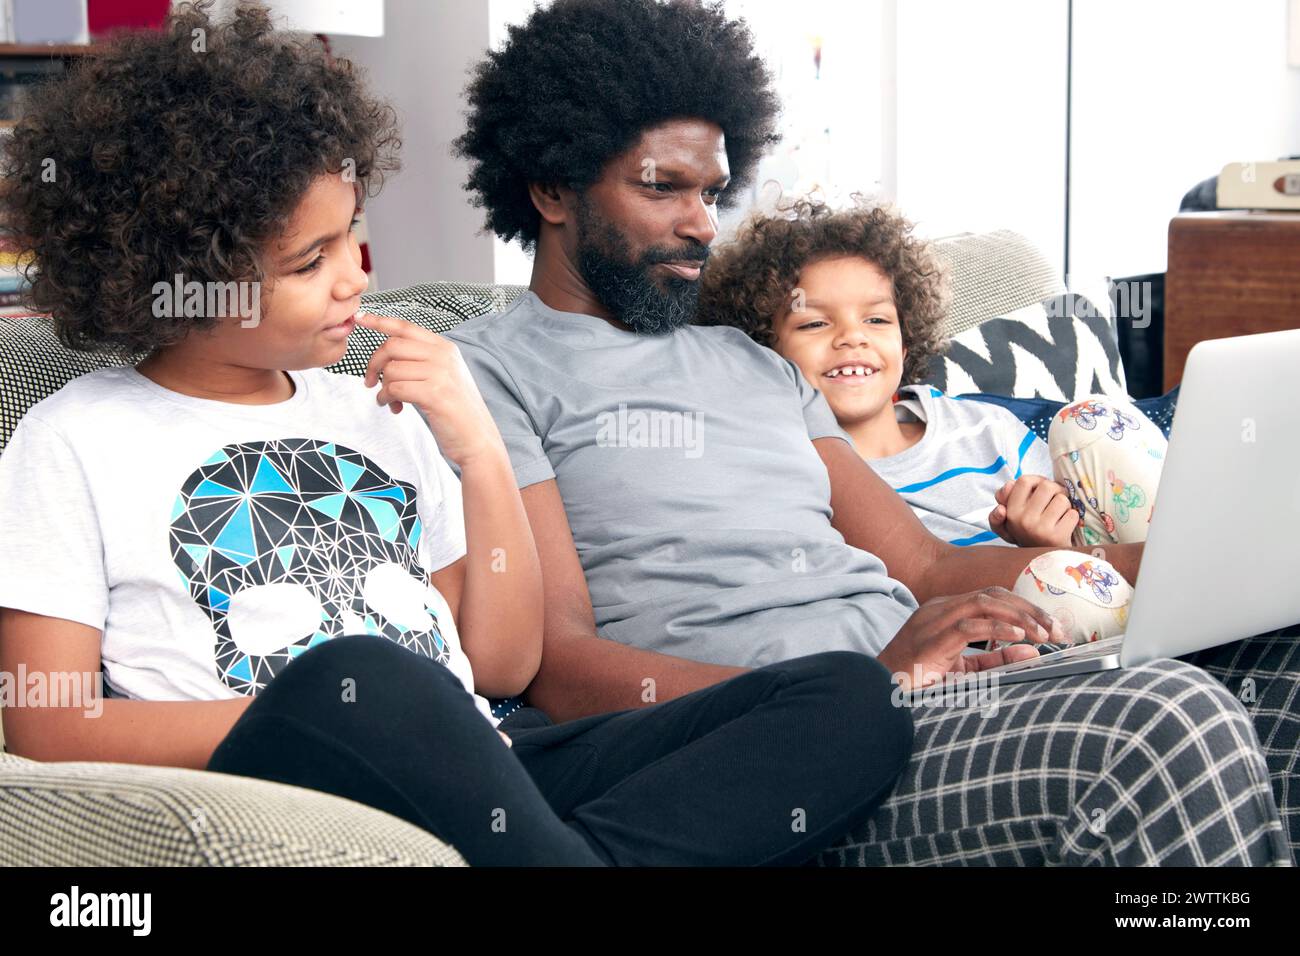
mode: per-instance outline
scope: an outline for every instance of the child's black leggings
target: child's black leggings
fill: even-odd
[[[215,751],[206,769],[293,784],[346,797],[406,819],[455,847],[471,865],[742,865],[803,863],[861,822],[886,798],[910,752],[911,722],[907,708],[892,706],[889,675],[873,658],[848,651],[825,652],[763,667],[665,703],[553,724],[529,707],[510,715],[500,726],[514,741],[508,748],[448,668],[380,637],[346,635],[308,650],[266,686]]]

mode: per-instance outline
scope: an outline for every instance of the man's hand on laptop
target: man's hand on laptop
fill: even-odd
[[[936,597],[923,603],[877,657],[887,667],[904,690],[937,682],[947,674],[973,672],[1036,656],[1039,650],[1031,644],[1065,641],[1064,629],[1050,614],[1004,588],[991,587],[981,590],[953,596]],[[1027,640],[1030,644],[1011,643],[998,649],[976,654],[964,653],[970,644],[978,642],[1018,642]]]

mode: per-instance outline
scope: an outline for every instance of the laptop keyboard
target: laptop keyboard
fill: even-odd
[[[1022,671],[1068,659],[1088,658],[1096,656],[1104,656],[1118,651],[1123,639],[1123,634],[1094,642],[1075,645],[1059,651],[1042,654],[1036,657],[990,669],[990,673],[1005,673]]]

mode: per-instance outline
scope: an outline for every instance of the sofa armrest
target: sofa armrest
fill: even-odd
[[[316,865],[371,866],[466,866],[458,852],[423,829],[391,815],[337,796],[272,782],[196,770],[89,762],[44,763],[0,753],[0,866],[293,866]]]

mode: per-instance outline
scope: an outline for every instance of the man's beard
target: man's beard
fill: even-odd
[[[638,257],[633,257],[626,239],[611,222],[600,216],[584,196],[580,194],[577,210],[577,268],[594,295],[612,315],[638,333],[656,335],[669,333],[690,323],[695,314],[699,296],[699,282],[670,275],[658,281],[650,272],[656,264],[666,262],[699,262],[702,266],[709,253],[708,248],[695,241],[685,248],[652,247]]]

